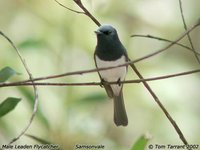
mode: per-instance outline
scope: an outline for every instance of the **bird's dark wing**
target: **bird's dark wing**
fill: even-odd
[[[121,49],[123,50],[123,54],[125,57],[127,63],[129,60],[127,52],[125,47],[121,44],[120,50]]]
[[[104,80],[100,75],[99,71],[97,71],[99,76],[101,80],[101,83],[105,89],[108,96],[108,97],[113,98],[113,91],[110,85],[105,81]],[[96,62],[96,58],[95,57],[96,53],[94,53],[94,59],[96,68],[98,69],[97,63]]]

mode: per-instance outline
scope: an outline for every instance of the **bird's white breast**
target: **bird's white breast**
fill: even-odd
[[[108,82],[114,82],[119,80],[120,78],[120,81],[124,81],[126,74],[127,70],[126,66],[121,66],[123,67],[119,67],[111,69],[99,71],[99,73],[102,79],[103,79]],[[123,56],[120,58],[114,61],[107,61],[101,60],[97,57],[99,56],[95,56],[96,62],[96,64],[98,68],[102,68],[116,66],[123,64],[126,62],[125,56]],[[119,86],[118,84],[112,84],[111,87],[114,93],[114,94],[118,95],[121,90],[122,86],[123,85]]]

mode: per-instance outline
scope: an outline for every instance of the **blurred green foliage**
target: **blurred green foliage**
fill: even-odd
[[[131,149],[134,141],[147,131],[153,135],[153,139],[148,143],[157,144],[167,144],[171,143],[178,144],[182,143],[171,125],[144,87],[140,84],[126,84],[124,88],[125,103],[129,119],[129,125],[126,127],[116,127],[113,122],[113,107],[112,100],[108,100],[104,89],[99,86],[52,87],[48,86],[44,86],[38,87],[39,95],[39,106],[38,113],[27,133],[45,140],[60,145],[62,149],[74,149],[76,144],[101,144],[105,145],[105,149],[112,150],[124,150]],[[95,68],[93,54],[96,43],[96,38],[94,32],[97,27],[90,19],[82,15],[71,12],[61,7],[53,0],[48,1],[34,0],[1,0],[0,5],[0,30],[6,34],[16,45],[25,59],[33,76],[38,77],[73,71]],[[142,38],[129,38],[133,34],[149,34],[173,40],[185,31],[184,30],[179,9],[178,2],[173,0],[127,0],[123,1],[117,0],[88,0],[90,1],[82,0],[83,3],[94,16],[102,23],[108,23],[113,25],[117,29],[121,40],[127,49],[130,59],[136,59],[146,55],[165,46],[166,43],[154,40]],[[200,80],[199,73],[187,76],[164,80],[148,82],[180,127],[186,138],[192,144],[200,144],[200,135],[198,134],[200,129],[200,103],[199,99],[200,95]],[[0,103],[8,97],[19,97],[22,99],[13,112],[8,114],[0,119],[0,145],[7,143],[14,137],[20,133],[27,123],[31,115],[33,107],[33,91],[32,87],[11,87],[7,88],[0,88]],[[172,48],[159,55],[136,64],[141,73],[146,77],[152,77],[190,70],[200,67],[192,53],[174,45]],[[22,73],[20,76],[14,76],[10,78],[9,82],[29,79],[20,61],[15,52],[7,41],[1,37],[0,40],[0,68],[8,66]],[[185,0],[183,3],[184,14],[188,26],[194,24],[199,17],[200,11],[200,1],[192,0]],[[64,77],[62,78],[44,81],[45,82],[77,82],[100,81],[97,73],[88,74]],[[191,33],[195,48],[199,48],[200,30],[199,28]],[[16,144],[33,144],[38,142],[25,136],[16,142]],[[59,2],[73,9],[80,10],[71,0],[60,0]],[[126,79],[133,79],[137,78],[130,68]],[[181,43],[188,45],[188,41],[186,37]]]

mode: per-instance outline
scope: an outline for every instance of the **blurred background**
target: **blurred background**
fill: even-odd
[[[130,149],[133,143],[142,135],[147,133],[153,136],[149,143],[154,144],[183,144],[174,129],[146,89],[140,84],[136,83],[124,85],[124,91],[125,103],[129,119],[129,125],[126,127],[116,127],[113,122],[113,102],[107,98],[104,89],[99,86],[76,86],[60,87],[42,86],[38,87],[39,95],[39,110],[32,124],[27,133],[60,145],[62,149],[73,149],[76,144],[100,144],[105,145],[105,149],[112,150],[125,150]],[[64,73],[68,72],[95,68],[93,57],[94,50],[96,45],[96,37],[94,32],[98,27],[87,17],[67,10],[60,6],[53,0],[0,0],[0,30],[6,34],[16,45],[25,59],[34,77],[38,77]],[[83,0],[82,2],[95,17],[102,23],[108,23],[113,25],[118,31],[119,36],[122,42],[127,49],[129,56],[132,60],[139,58],[164,47],[167,43],[151,39],[143,38],[129,38],[133,34],[148,34],[174,40],[184,32],[179,6],[178,0],[123,0]],[[200,77],[198,73],[185,76],[148,82],[161,101],[177,123],[190,144],[200,144],[200,91]],[[0,89],[0,102],[9,97],[15,97],[22,98],[22,100],[13,111],[0,119],[0,145],[8,143],[11,139],[18,135],[28,122],[33,109],[33,89],[30,87],[11,87]],[[153,77],[181,72],[199,68],[199,65],[192,52],[178,46],[173,46],[165,52],[135,64],[144,77]],[[0,37],[0,69],[8,66],[14,69],[21,74],[14,77],[9,82],[29,79],[15,51],[5,39]],[[200,1],[194,0],[183,0],[184,15],[188,26],[195,24],[200,15]],[[91,73],[82,75],[70,76],[52,80],[44,81],[47,82],[98,82],[99,80],[97,73]],[[190,34],[194,43],[194,47],[198,50],[200,49],[200,28],[198,28]],[[81,11],[77,5],[71,0],[60,0],[61,3],[73,9]],[[24,135],[16,144],[35,144],[37,142]],[[136,79],[138,78],[130,68],[126,79]],[[184,38],[181,42],[189,46],[188,38]]]

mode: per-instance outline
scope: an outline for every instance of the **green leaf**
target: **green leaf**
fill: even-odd
[[[10,97],[8,98],[1,103],[0,106],[0,117],[4,116],[5,115],[14,109],[18,103],[21,99],[20,98],[16,98]]]
[[[144,135],[140,137],[134,144],[131,149],[132,150],[145,150],[145,148],[150,138],[149,138]]]
[[[42,144],[53,144],[41,138],[39,138],[35,136],[29,134],[25,134],[26,136]]]
[[[16,72],[16,71],[9,67],[6,67],[1,70],[0,71],[0,82],[5,82],[6,81],[11,77],[19,73]]]

